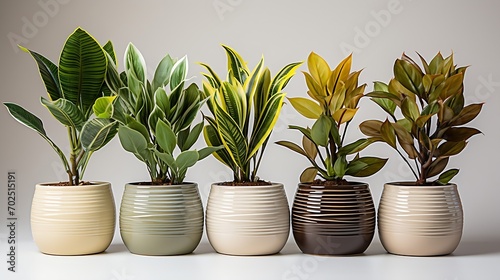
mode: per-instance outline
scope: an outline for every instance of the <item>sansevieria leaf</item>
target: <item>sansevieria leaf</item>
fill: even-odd
[[[272,96],[265,106],[263,111],[253,130],[252,135],[250,141],[250,151],[248,155],[248,159],[254,155],[261,147],[270,135],[278,119],[283,103],[286,94],[277,94]]]
[[[62,96],[67,99],[80,108],[83,113],[86,114],[91,111],[89,110],[101,93],[101,87],[105,78],[107,63],[107,59],[103,50],[99,44],[92,36],[82,29],[78,27],[68,38],[60,56],[59,65],[59,76],[62,92]]]
[[[249,148],[246,139],[238,125],[229,114],[225,111],[216,103],[216,110],[215,114],[218,131],[223,144],[231,157],[234,163],[241,168],[244,166],[247,160],[248,150]]]

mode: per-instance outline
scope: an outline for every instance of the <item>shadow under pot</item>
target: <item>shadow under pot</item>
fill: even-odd
[[[145,185],[132,183],[126,185],[120,209],[120,231],[123,242],[131,253],[143,255],[155,255],[159,256],[188,254],[193,252],[200,242],[202,236],[204,219],[202,205],[197,185],[193,183],[188,183],[177,185]]]
[[[379,207],[378,226],[380,240],[386,251],[393,254],[413,256],[429,256],[446,255],[452,253],[458,246],[462,235],[463,221],[463,210],[456,184],[450,184],[442,186],[417,186],[406,183],[389,183],[384,185]]]
[[[34,240],[37,246],[42,253],[54,255],[83,255],[101,253],[108,248],[114,236],[116,215],[113,195],[110,182],[92,182],[92,185],[72,186],[59,186],[49,183],[36,185],[31,210],[31,227]]]
[[[270,185],[250,186],[227,186],[219,184],[213,184],[210,191],[206,213],[207,236],[211,245],[217,253],[232,255],[268,255],[278,253],[284,246],[289,237],[290,223],[290,213],[285,191],[282,184],[274,183]]]
[[[295,240],[302,253],[318,255],[342,255],[361,254],[367,249],[373,239],[375,227],[375,208],[368,184],[352,182],[348,185],[332,186],[324,186],[300,183],[295,196],[292,209],[292,227]]]

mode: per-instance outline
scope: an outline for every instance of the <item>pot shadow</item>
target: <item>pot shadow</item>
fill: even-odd
[[[454,256],[458,257],[463,256],[472,256],[485,255],[500,254],[500,238],[497,237],[496,239],[471,240],[465,240],[460,243],[458,247],[450,256]]]
[[[103,254],[111,254],[123,252],[128,252],[128,250],[124,244],[122,243],[112,243]]]

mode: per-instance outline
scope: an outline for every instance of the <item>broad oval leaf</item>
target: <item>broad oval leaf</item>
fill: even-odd
[[[455,126],[463,125],[468,123],[477,117],[477,116],[481,111],[483,104],[481,103],[479,104],[472,104],[465,107],[462,110],[450,123],[450,125]]]
[[[213,147],[214,146],[205,147],[199,150],[198,151],[199,159],[197,160],[201,160],[205,158],[215,152],[224,148],[224,147],[222,144],[221,146]]]
[[[320,105],[312,100],[301,97],[290,97],[286,99],[288,99],[295,110],[296,110],[302,115],[307,118],[312,119],[318,119],[321,115],[323,111]]]
[[[147,140],[141,133],[126,126],[120,126],[118,130],[118,134],[120,142],[123,148],[127,151],[132,153],[139,159],[144,162],[146,161],[145,153],[147,152],[148,144]]]
[[[139,82],[146,84],[147,80],[147,68],[145,60],[143,56],[140,51],[136,48],[134,44],[129,43],[125,51],[124,64],[125,72],[129,81],[132,77]]]
[[[386,120],[382,125],[380,129],[381,136],[383,140],[393,148],[395,149],[397,148],[396,143],[396,136],[394,128],[388,120]]]
[[[318,82],[322,88],[326,88],[325,87],[330,76],[331,70],[327,62],[320,56],[313,52],[312,51],[308,57],[307,62],[309,71],[314,80]]]
[[[313,182],[316,177],[318,172],[316,168],[314,167],[308,167],[301,173],[300,178],[300,182],[302,183],[306,183]]]
[[[199,157],[198,152],[193,150],[191,151],[184,151],[179,154],[176,159],[176,164],[180,172],[181,172],[192,166],[198,161]]]
[[[321,115],[319,119],[316,121],[312,127],[311,132],[311,137],[315,144],[325,147],[326,146],[327,146],[332,123],[328,118],[327,116],[323,115]]]
[[[318,152],[318,149],[314,142],[309,139],[306,135],[303,135],[302,140],[302,145],[305,151],[309,158],[314,160],[317,156]]]
[[[173,65],[171,69],[170,76],[170,89],[172,90],[185,81],[187,76],[188,70],[188,61],[187,56],[184,56]]]
[[[368,121],[363,121],[359,126],[361,132],[367,136],[374,137],[380,137],[381,135],[381,126],[384,123],[378,120],[366,120]]]
[[[96,99],[101,95],[101,87],[104,81],[107,67],[107,59],[104,51],[99,44],[91,35],[81,28],[77,28],[69,37],[66,42],[61,53],[59,63],[59,78],[63,97],[67,99],[77,106],[86,116]]]
[[[288,141],[277,141],[276,144],[287,148],[308,158],[309,158],[308,154],[298,145],[292,142]]]
[[[159,63],[155,71],[154,76],[152,83],[152,87],[154,91],[155,90],[159,88],[162,88],[170,82],[170,75],[172,68],[174,64],[174,60],[168,55],[166,55]]]
[[[440,175],[437,181],[439,183],[443,185],[449,184],[448,183],[450,180],[458,174],[459,170],[457,169],[450,169]]]
[[[453,127],[449,127],[443,135],[443,139],[453,142],[456,142],[468,140],[471,137],[482,132],[478,130],[478,129],[466,127],[461,127],[457,128]]]
[[[176,136],[168,124],[161,120],[158,120],[157,124],[156,125],[156,141],[161,148],[166,152],[170,154],[172,154],[177,144]]]
[[[351,121],[355,115],[358,109],[343,108],[341,109],[336,111],[333,115],[333,117],[338,124],[342,124]]]
[[[119,122],[115,121],[105,118],[96,118],[89,121],[83,126],[81,134],[81,141],[83,148],[87,151],[94,152],[100,149],[104,146],[111,141],[118,131]]]
[[[438,156],[439,157],[447,157],[452,156],[458,154],[466,147],[467,143],[466,141],[462,141],[456,142],[447,141],[439,146],[438,151],[439,151]]]

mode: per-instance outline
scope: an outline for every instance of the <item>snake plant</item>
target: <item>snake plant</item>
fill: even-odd
[[[144,162],[150,175],[151,181],[154,185],[165,184],[180,184],[184,181],[188,168],[222,147],[206,147],[199,150],[191,149],[201,134],[204,124],[203,120],[191,128],[192,124],[205,100],[197,86],[193,83],[186,87],[188,67],[188,60],[186,56],[178,60],[166,55],[157,66],[151,81],[147,77],[147,67],[144,58],[141,53],[133,44],[129,44],[126,50],[124,60],[125,71],[119,74],[115,64],[111,62],[107,74],[106,81],[114,95],[95,108],[96,114],[106,118],[115,118],[121,123],[118,133],[121,144],[125,150],[134,154],[140,161]],[[180,152],[176,155],[177,151],[176,146]]]
[[[411,170],[415,177],[417,185],[436,184],[447,184],[460,170],[453,168],[445,171],[449,158],[462,152],[467,145],[467,140],[474,135],[481,133],[478,129],[462,126],[473,120],[481,111],[483,104],[472,104],[465,106],[464,89],[464,77],[467,67],[457,67],[454,63],[452,54],[445,59],[439,52],[429,63],[419,54],[423,69],[413,60],[405,54],[394,62],[394,76],[389,83],[375,82],[374,91],[368,94],[380,107],[388,113],[389,118],[384,121],[374,120],[365,121],[360,126],[362,132],[366,135],[384,142],[397,151]],[[429,183],[429,178],[439,176],[433,181]]]
[[[380,170],[385,164],[387,160],[374,157],[360,157],[358,153],[376,140],[372,139],[360,139],[349,144],[344,143],[349,125],[357,112],[359,100],[363,97],[366,84],[358,85],[358,78],[361,71],[351,72],[352,56],[350,55],[340,62],[336,68],[332,70],[326,61],[320,56],[312,51],[307,59],[309,72],[304,72],[309,98],[299,97],[292,97],[288,98],[292,106],[304,117],[315,120],[312,128],[292,125],[288,128],[302,132],[302,147],[290,141],[278,141],[277,144],[288,148],[306,157],[311,165],[303,171],[300,177],[301,182],[312,182],[318,176],[337,185],[346,183],[343,176],[364,177],[372,175]],[[348,156],[356,154],[352,160],[348,160]]]
[[[93,112],[92,108],[96,101],[106,95],[109,91],[104,83],[107,65],[107,53],[114,55],[112,43],[108,42],[103,48],[88,32],[78,27],[66,40],[59,59],[59,65],[55,64],[39,53],[20,46],[21,50],[30,54],[37,64],[40,75],[49,98],[41,97],[41,102],[56,120],[66,127],[69,141],[69,157],[65,155],[61,148],[48,136],[44,128],[42,120],[19,105],[12,103],[4,103],[12,117],[25,126],[35,131],[50,144],[59,157],[68,175],[68,181],[65,185],[80,185],[83,176],[92,154],[103,147],[113,138],[117,131],[118,123],[110,119],[93,117]]]
[[[209,65],[201,63],[209,72],[203,74],[207,80],[203,82],[203,91],[208,100],[208,107],[213,116],[204,116],[208,123],[204,129],[204,138],[209,145],[216,146],[221,145],[225,148],[215,152],[214,156],[233,171],[234,182],[254,182],[259,181],[257,173],[265,149],[282,107],[285,95],[282,91],[302,62],[291,63],[283,67],[275,77],[271,77],[271,71],[264,66],[263,57],[251,72],[242,57],[234,50],[227,46],[223,46],[227,55],[228,74],[226,80],[222,80]]]

